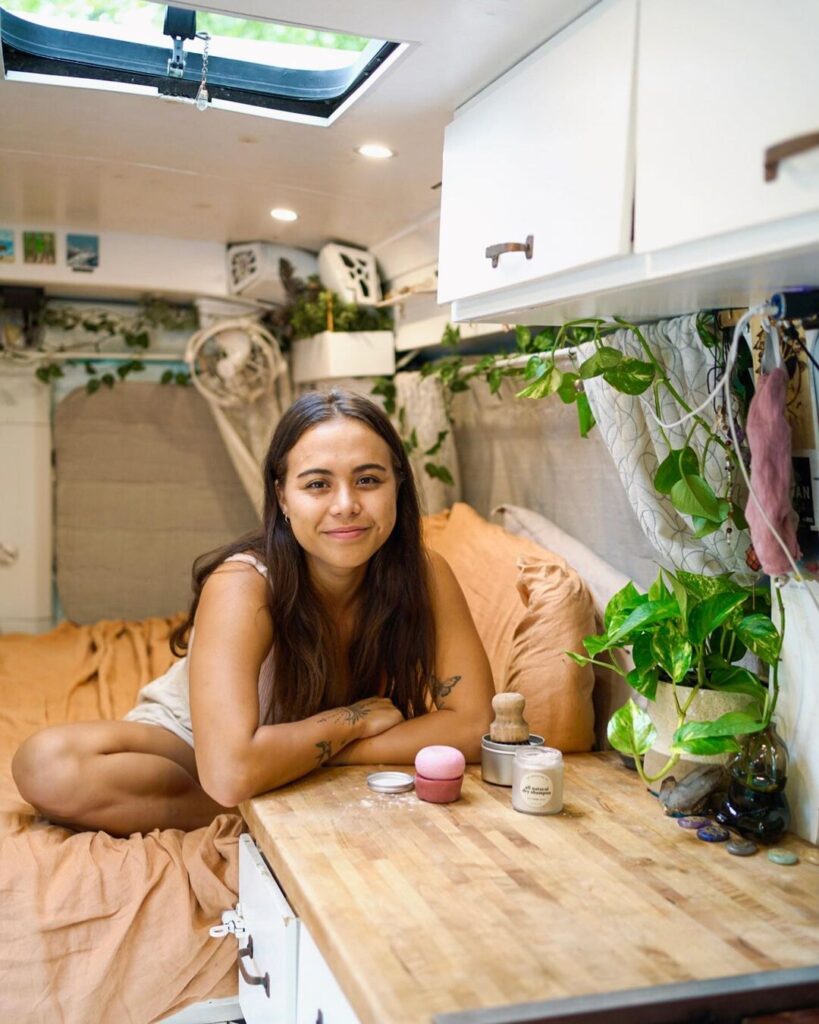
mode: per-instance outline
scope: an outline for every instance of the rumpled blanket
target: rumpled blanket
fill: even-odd
[[[134,622],[104,621],[85,627],[65,622],[47,635],[0,635],[0,1021],[20,1021],[29,1024],[148,1024],[200,1000],[236,995],[236,941],[209,937],[209,928],[220,921],[221,911],[236,904],[238,887],[238,837],[244,825],[238,815],[219,815],[209,826],[189,833],[168,829],[122,839],[99,832],[76,833],[41,820],[21,798],[9,773],[11,759],[20,741],[40,727],[61,722],[118,718],[134,704],[138,688],[165,671],[173,659],[166,639],[179,618]]]

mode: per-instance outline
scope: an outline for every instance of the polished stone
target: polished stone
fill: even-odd
[[[743,857],[750,856],[757,852],[758,848],[757,844],[750,840],[740,839],[733,839],[727,843],[726,848],[731,855]]]
[[[704,841],[714,843],[719,842],[723,842],[729,839],[730,834],[728,830],[717,824],[708,824],[698,829],[696,834],[698,838]]]
[[[711,820],[708,818],[700,816],[686,816],[678,818],[677,823],[680,827],[685,829],[696,830],[711,824]]]
[[[782,865],[793,865],[799,862],[798,856],[790,851],[785,850],[773,849],[768,852],[768,859],[774,863]]]

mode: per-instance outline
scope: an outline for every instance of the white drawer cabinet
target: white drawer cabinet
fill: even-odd
[[[328,966],[303,922],[300,928],[298,973],[297,1024],[359,1024],[359,1020],[340,988]]]
[[[359,1021],[306,927],[295,914],[251,836],[243,833],[239,839],[239,903],[236,914],[227,911],[222,920],[232,919],[238,924],[239,1002],[246,1024],[359,1024]]]
[[[239,937],[239,1000],[244,1019],[249,1024],[293,1024],[295,1019],[299,922],[250,836],[244,833],[239,840],[239,907],[245,934]]]
[[[792,160],[793,176],[784,164],[775,180],[765,182],[764,155],[767,148],[793,137],[819,132],[819,4],[814,0],[722,0],[641,0],[639,37],[635,251],[647,252],[819,210],[819,153],[813,151],[815,173],[797,178],[798,163]]]
[[[494,291],[629,252],[633,185],[632,103],[636,26],[636,0],[603,0],[461,109],[445,132],[439,259],[439,303]],[[502,253],[494,267],[485,250],[502,243],[523,243],[532,238],[531,259],[522,250]]]

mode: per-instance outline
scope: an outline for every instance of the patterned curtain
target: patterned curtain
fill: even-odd
[[[609,386],[600,376],[586,382],[586,390],[598,427],[615,463],[641,527],[665,564],[691,572],[713,574],[729,571],[747,574],[744,557],[748,544],[748,533],[725,527],[701,539],[694,538],[690,519],[677,512],[667,497],[654,490],[653,477],[669,450],[661,430],[651,413],[652,391],[636,396],[621,394]],[[702,345],[696,329],[695,314],[647,325],[641,330],[676,390],[693,409],[703,402],[714,384],[714,353]],[[729,475],[723,450],[713,443],[708,451],[702,473],[717,495],[725,492]],[[644,356],[638,340],[624,329],[608,337],[605,343],[635,357]],[[662,387],[659,417],[666,423],[681,419],[686,410]],[[691,422],[665,430],[673,448],[683,448],[691,427]],[[698,428],[688,442],[702,460],[705,433]],[[577,348],[578,363],[594,352],[592,344]],[[713,424],[715,411],[709,404],[700,415]]]

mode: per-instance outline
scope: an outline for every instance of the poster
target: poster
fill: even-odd
[[[23,251],[25,263],[56,264],[56,235],[52,232],[45,232],[23,231]]]
[[[68,233],[66,238],[67,256],[67,262],[72,271],[81,272],[91,272],[99,267],[99,237],[96,235]]]
[[[0,263],[11,263],[15,262],[15,242],[13,230],[5,229],[0,229]]]

